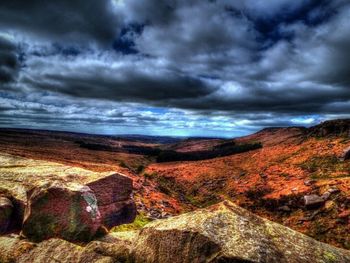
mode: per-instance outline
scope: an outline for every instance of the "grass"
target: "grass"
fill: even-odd
[[[126,231],[137,230],[142,228],[147,224],[152,221],[152,220],[148,218],[144,215],[142,214],[138,214],[135,219],[133,223],[127,224],[122,225],[114,227],[111,230],[111,232],[122,232]]]
[[[324,156],[318,156],[310,158],[301,164],[300,163],[300,167],[310,173],[311,173],[310,177],[313,179],[317,179],[332,178],[332,174],[337,172],[350,174],[350,166],[348,162],[343,162],[339,160],[336,156],[332,155],[326,155]]]

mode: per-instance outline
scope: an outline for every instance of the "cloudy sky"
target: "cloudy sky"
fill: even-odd
[[[237,136],[247,134],[268,126],[309,126],[326,119],[350,117],[350,2],[346,0],[176,0],[65,0],[50,1],[44,0],[1,0],[0,5],[0,127],[37,128],[108,134],[123,134],[128,133],[158,135],[213,136]]]

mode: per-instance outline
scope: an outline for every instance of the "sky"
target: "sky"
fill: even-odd
[[[0,5],[0,127],[31,128],[106,134],[128,134],[233,137],[252,133],[266,127],[311,126],[325,120],[350,117],[350,2],[346,0],[147,0],[62,0],[58,1],[36,0],[1,0]]]

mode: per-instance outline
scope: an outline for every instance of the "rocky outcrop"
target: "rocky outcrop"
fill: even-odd
[[[158,220],[148,224],[140,231],[112,233],[82,246],[70,243],[61,239],[49,239],[37,244],[32,243],[15,236],[0,237],[0,262],[8,263],[17,262],[21,263],[28,262],[44,263],[49,262],[74,263],[87,262],[106,262],[163,263],[238,262],[261,263],[341,263],[350,262],[350,252],[322,243],[288,228],[257,216],[229,202],[225,201],[214,206],[167,219]]]
[[[131,196],[132,190],[132,179],[117,173],[98,173],[81,169],[48,162],[38,161],[0,154],[0,194],[5,193],[13,202],[15,212],[11,217],[12,221],[23,223],[22,234],[31,240],[38,241],[54,237],[60,238],[71,241],[90,241],[101,227],[108,228],[133,221],[136,215],[136,206]],[[7,226],[7,221],[5,220],[0,226]]]
[[[305,263],[350,262],[350,252],[316,241],[304,235],[278,224],[254,215],[247,211],[229,202],[225,201],[209,208],[200,210],[164,220],[159,220],[146,225],[135,239],[132,249],[132,259],[136,262],[170,262],[174,263],[195,262],[236,262],[277,263]]]
[[[350,137],[350,119],[340,119],[338,120],[334,120],[326,121],[318,125],[312,127],[308,129],[308,135],[311,136],[321,137],[338,136],[345,136]]]
[[[6,233],[7,232],[9,228],[11,223],[11,219],[13,211],[13,205],[11,201],[7,198],[3,196],[0,196],[0,234]]]

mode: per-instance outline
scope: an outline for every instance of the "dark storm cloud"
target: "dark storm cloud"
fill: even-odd
[[[87,41],[97,42],[105,44],[111,44],[118,31],[119,19],[117,15],[112,11],[113,7],[110,1],[106,0],[101,0],[97,1],[93,0],[63,0],[57,1],[35,0],[31,1],[15,0],[2,0],[0,3],[0,29],[8,31],[14,30],[19,31],[23,34],[32,36],[33,38],[40,37],[53,41],[76,41],[79,43],[83,43]]]
[[[0,84],[2,83],[6,83],[14,81],[17,75],[19,68],[19,63],[17,54],[16,50],[16,46],[8,37],[0,35]]]
[[[135,101],[140,102],[165,101],[167,104],[171,100],[202,97],[208,95],[214,91],[213,87],[199,79],[177,72],[165,70],[161,68],[155,68],[150,64],[140,64],[134,61],[125,61],[114,66],[110,60],[98,61],[89,59],[85,60],[76,59],[71,62],[66,62],[59,56],[54,56],[51,61],[57,61],[51,69],[46,60],[41,58],[37,59],[28,60],[28,71],[21,78],[22,83],[35,89],[55,91],[80,98],[95,98],[118,101]]]
[[[1,2],[0,7],[0,29],[14,36],[9,48],[2,48],[0,59],[5,66],[0,68],[0,74],[7,76],[6,85],[0,85],[0,91],[6,91],[10,87],[14,94],[3,107],[3,123],[11,114],[29,122],[51,123],[54,118],[63,125],[71,125],[73,120],[87,124],[106,123],[131,127],[153,125],[165,128],[177,126],[183,129],[195,129],[222,131],[241,129],[250,131],[267,126],[310,125],[322,119],[347,116],[350,109],[350,33],[349,29],[350,13],[350,3],[346,0],[321,1],[311,0],[239,0],[235,1],[221,0],[212,1],[196,0],[165,0],[61,1],[53,3],[37,0],[29,3],[16,0]],[[129,104],[119,110],[115,111],[122,104]],[[70,111],[61,111],[62,106]]]

